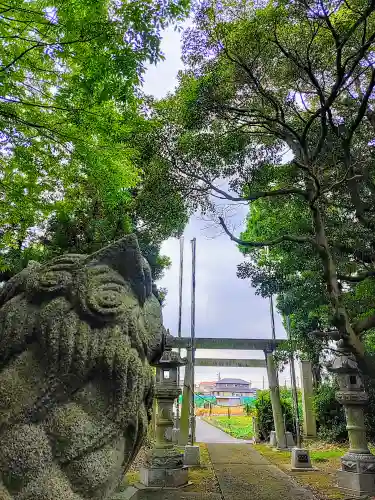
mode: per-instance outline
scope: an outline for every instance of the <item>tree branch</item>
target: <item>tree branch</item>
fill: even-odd
[[[301,244],[308,243],[316,247],[319,246],[313,238],[306,237],[302,236],[292,235],[284,235],[279,237],[272,240],[261,242],[253,242],[242,240],[234,236],[229,230],[222,217],[219,217],[219,222],[222,227],[224,231],[229,237],[233,241],[242,246],[248,247],[259,248],[267,247],[276,245],[287,241]]]
[[[216,186],[208,179],[202,175],[189,171],[185,170],[179,166],[174,154],[169,148],[167,148],[171,161],[177,170],[187,176],[203,182],[211,189],[223,197],[220,199],[226,199],[235,202],[241,202],[254,201],[261,198],[294,194],[300,196],[307,200],[307,192],[299,188],[285,188],[268,191],[263,191],[251,194],[247,196],[234,196]]]
[[[368,278],[371,277],[375,277],[375,271],[367,271],[367,272],[356,275],[347,276],[345,275],[339,275],[337,276],[339,280],[356,283],[363,281]]]
[[[69,45],[77,43],[87,43],[101,36],[104,33],[98,33],[93,36],[89,38],[85,39],[81,39],[81,38],[73,40],[69,40],[64,42],[62,41],[60,42],[56,41],[52,43],[48,43],[40,42],[26,49],[20,54],[17,56],[9,63],[7,65],[0,68],[0,72],[4,72],[12,66],[19,60],[24,57],[27,53],[36,48],[41,48],[55,46],[62,46]]]
[[[348,136],[347,136],[346,140],[350,142],[353,136],[356,129],[357,129],[366,113],[368,106],[368,102],[373,90],[375,86],[375,69],[373,69],[371,73],[371,78],[361,102],[356,116],[350,127]]]

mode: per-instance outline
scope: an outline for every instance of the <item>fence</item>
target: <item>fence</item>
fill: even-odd
[[[215,405],[210,408],[196,408],[196,416],[203,416],[207,417],[212,416],[228,416],[228,410],[231,416],[240,416],[244,415],[244,406],[234,406],[229,407],[219,406]]]

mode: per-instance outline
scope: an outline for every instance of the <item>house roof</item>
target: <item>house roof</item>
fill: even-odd
[[[252,389],[248,388],[226,388],[216,387],[213,392],[217,391],[218,392],[230,392],[234,393],[237,392],[249,394],[253,394],[256,392]]]
[[[217,383],[214,381],[203,381],[198,384],[200,385],[205,385],[209,386],[214,385]]]
[[[240,384],[245,385],[243,384],[249,385],[249,382],[245,381],[241,379],[229,378],[225,378],[216,382],[216,385],[223,384]]]

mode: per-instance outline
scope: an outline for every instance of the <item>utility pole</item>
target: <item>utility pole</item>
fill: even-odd
[[[274,312],[273,299],[273,295],[270,295],[270,310],[271,326],[272,338],[274,342],[276,339],[275,327]]]
[[[295,425],[296,435],[296,442],[297,448],[301,448],[300,425],[299,418],[299,414],[298,395],[296,381],[295,369],[294,358],[294,350],[290,352],[289,359],[291,379],[292,388],[293,404]],[[286,316],[287,333],[289,342],[291,342],[290,315]]]
[[[183,288],[183,267],[184,245],[184,236],[181,236],[179,240],[180,248],[180,257],[179,280],[179,301],[178,324],[178,337],[181,337],[182,323],[182,310]],[[176,415],[177,424],[179,427],[180,410],[179,397],[177,400]],[[177,376],[177,380],[178,386],[180,389],[180,367],[178,367]],[[181,350],[179,347],[178,352],[180,356]]]
[[[191,301],[191,382],[192,386],[191,393],[191,444],[193,447],[195,440],[195,402],[194,398],[195,394],[195,331],[195,309],[196,271],[196,238],[191,239],[192,251],[192,278]]]

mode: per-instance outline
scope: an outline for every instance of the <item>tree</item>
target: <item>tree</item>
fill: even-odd
[[[300,247],[300,252],[313,255],[313,272],[318,261],[332,313],[329,322],[347,342],[365,367],[367,362],[361,337],[375,322],[375,315],[355,323],[343,298],[345,282],[358,282],[373,274],[373,236],[374,153],[369,144],[373,137],[373,91],[375,84],[375,69],[372,62],[375,33],[375,1],[335,2],[299,0],[292,3],[287,0],[258,7],[249,1],[239,3],[207,1],[196,13],[195,27],[186,33],[184,49],[185,60],[189,67],[180,77],[177,93],[155,111],[162,117],[166,112],[170,119],[165,125],[160,147],[181,189],[207,207],[215,196],[233,203],[253,203],[257,200],[268,200],[273,210],[283,204],[290,206],[292,214],[299,214],[300,222],[289,227],[290,217],[276,225],[272,239],[258,231],[251,240],[236,237],[222,213],[218,219],[223,231],[241,247],[258,248],[291,245]],[[341,276],[330,231],[338,220],[342,226],[332,236],[342,234],[347,258],[341,260],[340,265],[348,273]],[[359,247],[349,231],[354,227],[363,238]],[[358,254],[370,256],[370,263],[363,257],[357,261]],[[355,247],[345,248],[350,241]],[[223,187],[224,178],[229,188]]]
[[[188,0],[167,0],[160,2],[134,2],[67,0],[63,2],[55,0],[5,0],[0,2],[0,78],[2,91],[0,96],[1,156],[1,201],[0,270],[6,271],[9,267],[6,255],[11,250],[22,250],[34,236],[34,228],[44,225],[53,212],[61,213],[61,200],[69,199],[71,191],[79,192],[82,184],[89,184],[104,205],[122,205],[128,201],[127,191],[140,181],[140,173],[136,165],[137,151],[131,144],[133,130],[140,118],[140,99],[137,94],[147,60],[156,63],[162,56],[160,49],[161,30],[170,23],[177,22],[187,15],[189,4]],[[94,201],[90,210],[96,206]]]
[[[319,381],[319,368],[325,358],[325,350],[327,343],[324,339],[315,337],[311,332],[328,330],[331,325],[330,321],[329,298],[325,285],[324,278],[319,271],[320,261],[310,248],[298,246],[286,242],[266,250],[240,247],[242,251],[249,259],[239,266],[238,277],[246,279],[250,278],[256,293],[266,296],[277,293],[277,306],[282,315],[290,317],[292,338],[290,347],[311,361],[316,368],[315,373],[317,381]],[[247,219],[246,229],[241,235],[241,239],[255,239],[261,232],[264,237],[271,239],[281,231],[292,230],[296,234],[304,219],[300,217],[300,208],[290,203],[282,203],[276,199],[263,199],[255,202]],[[342,288],[342,298],[352,320],[356,322],[373,315],[374,281],[371,277],[359,282],[347,283]],[[327,231],[340,275],[354,271],[363,265],[365,256],[358,252],[353,255],[347,251],[341,224],[339,220],[333,217],[325,222],[333,222]],[[354,225],[350,229],[351,246],[361,249],[363,235]],[[283,356],[287,359],[288,351]],[[348,224],[344,230],[349,230]]]

